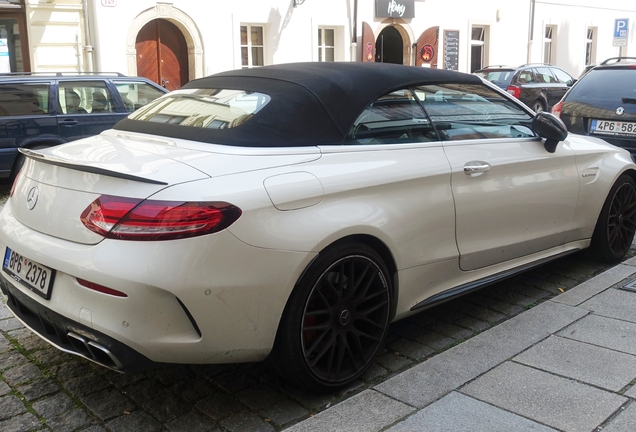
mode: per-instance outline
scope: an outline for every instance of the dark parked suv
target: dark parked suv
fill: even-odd
[[[581,77],[560,102],[552,109],[552,113],[560,117],[564,122],[570,132],[598,137],[613,144],[627,149],[632,153],[636,153],[636,58],[622,57],[614,57],[606,60],[599,65],[594,67]]]
[[[166,93],[165,89],[144,78],[126,76],[116,73],[83,73],[79,74],[53,73],[13,73],[0,75],[0,178],[14,176],[20,168],[24,160],[18,149],[22,147],[34,149],[52,146],[99,133],[109,128],[136,109]]]
[[[574,78],[560,68],[547,64],[526,64],[518,67],[488,66],[474,73],[502,88],[520,100],[536,112],[548,110],[561,99],[571,85],[575,82]]]

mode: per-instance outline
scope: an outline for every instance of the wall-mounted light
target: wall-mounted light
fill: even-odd
[[[293,0],[293,6],[296,7],[304,3],[305,0]]]

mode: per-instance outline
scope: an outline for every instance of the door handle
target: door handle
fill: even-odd
[[[24,134],[24,128],[22,123],[16,121],[6,122],[6,133],[9,135]]]
[[[473,176],[481,175],[482,174],[490,169],[490,165],[488,163],[481,161],[469,161],[464,166],[464,172],[466,175]]]
[[[61,121],[58,123],[64,126],[73,126],[79,123],[78,122],[78,121],[74,119],[65,119]]]

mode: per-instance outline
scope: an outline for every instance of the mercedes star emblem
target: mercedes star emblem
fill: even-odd
[[[36,206],[38,199],[39,195],[39,191],[37,187],[34,187],[29,190],[27,197],[27,206],[29,210],[31,210]]]
[[[626,110],[622,107],[618,107],[615,111],[617,115],[623,115],[625,111]]]
[[[351,314],[349,310],[343,310],[340,315],[340,324],[343,325],[343,326],[348,324],[351,318]]]

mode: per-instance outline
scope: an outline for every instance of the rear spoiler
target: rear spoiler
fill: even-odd
[[[44,163],[83,172],[102,175],[106,175],[112,177],[146,183],[161,185],[168,185],[168,183],[111,170],[103,168],[84,165],[45,155],[29,149],[19,148],[18,151],[27,157],[38,161]]]

